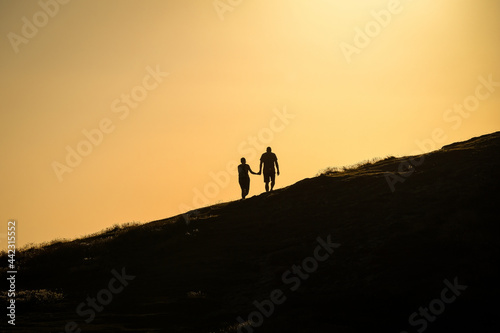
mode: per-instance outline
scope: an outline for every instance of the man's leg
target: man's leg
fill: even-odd
[[[273,190],[275,183],[275,174],[272,174],[270,178],[271,178],[271,191]]]
[[[265,184],[265,189],[267,193],[269,190],[269,176],[267,172],[265,170],[263,173],[263,176]]]

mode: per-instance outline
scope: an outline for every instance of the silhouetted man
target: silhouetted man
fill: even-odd
[[[242,192],[242,199],[245,199],[246,196],[249,192],[250,182],[250,178],[248,172],[252,173],[253,174],[259,174],[254,172],[253,172],[248,164],[246,164],[246,160],[245,158],[241,158],[241,164],[238,166],[239,182]]]
[[[271,191],[273,190],[275,183],[275,174],[276,176],[275,166],[276,164],[277,175],[281,174],[280,173],[276,155],[271,152],[271,147],[267,147],[267,152],[261,155],[259,173],[260,175],[263,170],[263,173],[266,192],[269,191],[269,182],[271,182]]]

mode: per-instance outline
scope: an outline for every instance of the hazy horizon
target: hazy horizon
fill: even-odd
[[[0,0],[1,60],[3,101],[0,122],[0,141],[2,186],[0,243],[3,250],[8,219],[17,219],[17,246],[63,238],[74,238],[127,222],[146,222],[176,215],[198,206],[241,198],[237,176],[231,173],[243,156],[254,171],[258,171],[259,157],[270,145],[278,158],[281,174],[276,180],[276,189],[290,185],[327,167],[349,165],[368,159],[424,153],[450,143],[498,131],[500,123],[500,20],[500,2],[492,0],[476,1],[466,0],[372,1],[365,3],[320,0],[200,1],[119,1],[43,0],[19,2]],[[251,176],[250,197],[264,192],[263,176]]]

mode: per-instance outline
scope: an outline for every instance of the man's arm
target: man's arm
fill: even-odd
[[[277,171],[277,175],[280,175],[279,167],[277,159],[276,158],[275,163]]]
[[[259,174],[260,176],[262,169],[263,162],[261,157],[259,169],[258,175]]]

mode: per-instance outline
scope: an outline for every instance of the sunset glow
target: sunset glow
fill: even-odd
[[[368,159],[424,153],[447,144],[500,130],[500,2],[493,0],[400,0],[369,1],[321,0],[194,0],[22,1],[0,0],[2,110],[0,118],[1,185],[0,208],[3,237],[9,218],[18,221],[17,246],[91,234],[115,224],[150,221],[176,215],[201,206],[240,199],[236,167],[243,156],[254,171],[258,169],[260,156],[269,145],[278,158],[281,174],[276,180],[276,188],[282,188],[305,178],[312,177],[326,167],[350,165]],[[263,176],[251,176],[250,197],[264,192]]]

